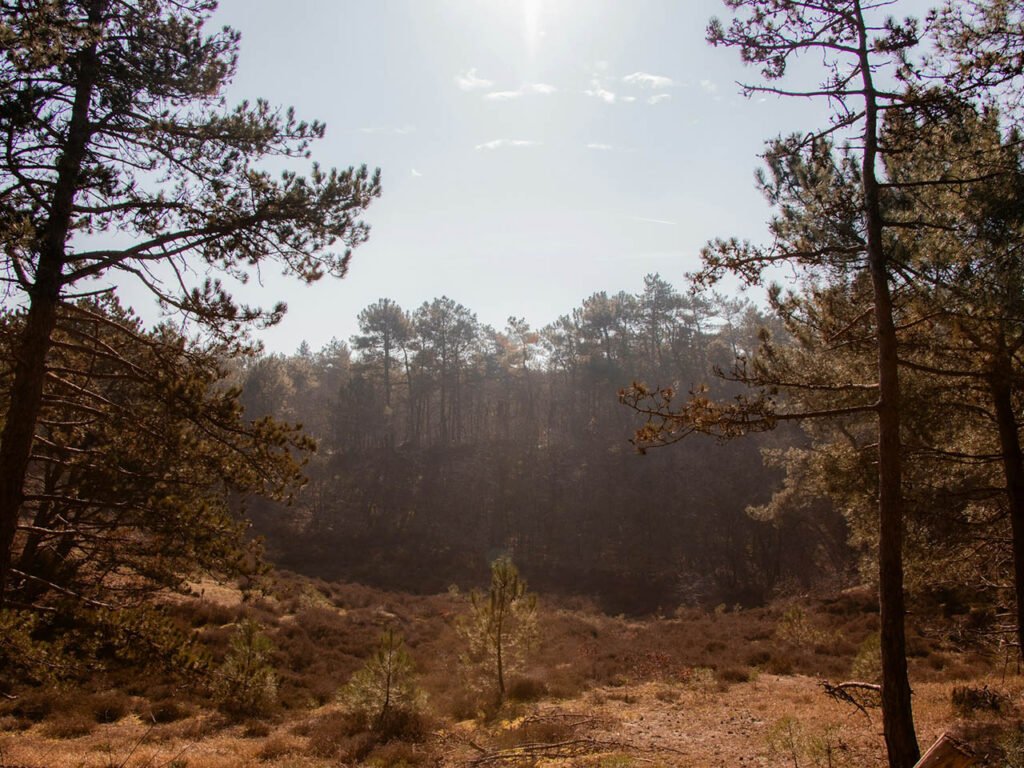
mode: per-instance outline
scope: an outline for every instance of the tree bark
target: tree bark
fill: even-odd
[[[77,81],[72,111],[57,168],[56,180],[47,219],[38,236],[38,259],[33,283],[28,292],[29,302],[25,326],[14,348],[14,378],[3,430],[0,434],[0,607],[4,606],[13,552],[13,545],[24,496],[24,486],[41,405],[46,372],[46,361],[51,345],[61,299],[67,240],[72,220],[73,203],[78,189],[82,166],[91,135],[89,112],[99,68],[96,39],[76,57]],[[88,11],[89,24],[99,28],[108,0],[91,0]]]
[[[990,390],[997,421],[1011,524],[1016,610],[1018,654],[1024,653],[1024,462],[1017,422],[1012,403],[1011,365],[1005,343],[1001,340],[995,371],[989,382]]]
[[[863,178],[868,267],[872,283],[877,342],[879,394],[877,406],[878,432],[879,586],[883,729],[891,768],[913,768],[920,756],[914,725],[905,649],[904,603],[902,545],[903,533],[900,419],[900,393],[897,339],[884,245],[880,193],[876,172],[878,149],[878,103],[872,80],[869,43],[859,1],[856,6],[862,80],[864,85],[865,111]]]

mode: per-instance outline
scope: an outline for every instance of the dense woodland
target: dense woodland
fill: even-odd
[[[745,301],[680,292],[658,275],[648,275],[641,294],[595,294],[555,322],[536,330],[515,317],[500,331],[480,324],[471,310],[444,296],[409,312],[384,298],[359,313],[360,335],[313,353],[305,347],[293,356],[262,356],[246,361],[240,372],[246,416],[271,416],[302,424],[319,446],[306,468],[310,481],[288,506],[249,505],[274,560],[306,573],[429,592],[471,582],[498,554],[511,554],[536,586],[547,590],[592,595],[617,612],[671,611],[680,604],[759,604],[774,593],[842,582],[851,563],[843,520],[824,503],[818,517],[795,515],[777,522],[753,519],[746,508],[766,502],[781,476],[777,469],[764,467],[759,448],[803,442],[794,431],[728,447],[713,439],[700,439],[642,457],[629,441],[638,419],[618,402],[617,391],[636,379],[708,388],[721,397],[738,388],[711,375],[714,366],[728,368],[738,354],[751,354],[768,319]]]
[[[725,0],[729,18],[710,22],[707,39],[758,68],[745,93],[827,100],[830,121],[768,142],[758,183],[773,210],[765,245],[723,236],[704,247],[701,268],[679,285],[649,274],[641,294],[597,294],[544,328],[513,317],[502,330],[480,325],[471,309],[443,296],[406,309],[385,298],[361,311],[357,336],[290,356],[262,355],[251,331],[283,320],[284,306],[253,307],[235,300],[222,277],[243,281],[271,267],[304,282],[340,276],[370,231],[361,216],[381,192],[380,174],[363,167],[270,174],[264,163],[305,163],[325,127],[259,101],[228,109],[218,95],[234,73],[239,36],[233,30],[203,31],[214,4],[203,0],[0,1],[0,230],[5,298],[0,334],[0,692],[76,679],[101,671],[158,665],[202,680],[227,716],[267,714],[277,685],[268,643],[250,611],[212,673],[199,634],[177,623],[167,602],[201,578],[232,579],[254,591],[272,562],[311,574],[425,593],[477,582],[491,564],[491,600],[472,592],[472,611],[454,627],[477,655],[497,654],[498,708],[506,696],[499,616],[535,617],[517,566],[541,592],[590,595],[612,612],[672,614],[679,606],[758,606],[778,597],[865,583],[878,596],[878,693],[889,765],[910,768],[919,758],[909,679],[908,603],[938,606],[950,633],[964,611],[1005,649],[1024,649],[1024,317],[1023,6],[1014,0],[952,3],[917,21],[890,17],[899,4],[858,0]],[[169,319],[149,328],[117,299],[118,279],[152,292]],[[713,292],[727,275],[768,290],[762,307]],[[791,61],[807,53],[823,61],[819,81],[781,84]],[[373,659],[404,665],[401,642],[390,632]],[[790,614],[807,645],[830,646]],[[770,284],[780,264],[791,278],[785,287]]]

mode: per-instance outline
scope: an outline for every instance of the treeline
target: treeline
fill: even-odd
[[[635,415],[619,404],[617,391],[637,379],[728,396],[735,386],[710,374],[756,348],[762,327],[772,322],[747,301],[677,290],[658,275],[648,275],[641,293],[596,294],[540,330],[515,317],[501,331],[480,323],[470,309],[444,296],[409,312],[386,298],[362,310],[351,346],[336,340],[315,354],[304,344],[295,355],[250,357],[241,371],[246,418],[272,416],[301,424],[320,444],[307,469],[309,482],[288,507],[257,501],[250,510],[274,560],[292,569],[330,578],[347,578],[407,590],[435,590],[474,579],[497,554],[511,554],[537,588],[593,595],[616,611],[670,609],[683,602],[756,604],[785,586],[806,588],[849,567],[843,519],[826,511],[825,517],[762,522],[747,515],[747,506],[768,501],[780,474],[764,467],[759,449],[800,439],[788,431],[725,449],[714,440],[689,442],[675,450],[641,456],[627,440],[638,424]]]

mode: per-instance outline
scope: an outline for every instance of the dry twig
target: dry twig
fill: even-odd
[[[559,742],[527,744],[487,753],[467,762],[470,767],[523,759],[553,759],[575,757],[611,749],[633,750],[632,745],[619,742],[605,741],[587,738],[576,738]]]
[[[871,718],[867,708],[876,708],[880,706],[881,685],[857,681],[850,681],[834,684],[826,680],[820,680],[819,684],[827,695],[837,701],[850,704],[857,708],[870,722]]]

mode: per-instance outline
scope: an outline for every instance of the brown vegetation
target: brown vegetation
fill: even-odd
[[[538,618],[541,640],[527,667],[508,683],[508,702],[496,712],[491,701],[472,692],[459,675],[456,619],[466,608],[466,599],[454,593],[420,597],[279,575],[261,591],[244,593],[202,585],[203,596],[174,604],[173,613],[204,645],[214,667],[227,651],[234,626],[247,617],[259,623],[274,647],[273,663],[280,682],[277,710],[260,719],[232,719],[217,713],[203,686],[165,678],[144,682],[124,671],[62,689],[24,688],[0,704],[0,754],[6,766],[170,766],[201,768],[253,764],[272,766],[565,765],[601,767],[739,765],[740,757],[760,765],[882,766],[885,758],[877,708],[863,711],[826,697],[818,679],[848,680],[876,636],[878,621],[869,596],[797,601],[751,610],[680,610],[675,616],[640,620],[604,615],[580,604],[560,605],[542,599]],[[923,610],[911,624],[911,674],[922,744],[951,729],[974,744],[991,766],[1005,750],[1021,750],[1017,731],[1024,680],[1008,669],[996,647],[971,641],[969,613],[959,622]],[[344,708],[336,694],[376,647],[383,628],[400,631],[418,668],[418,683],[428,696],[425,712],[376,731]]]

